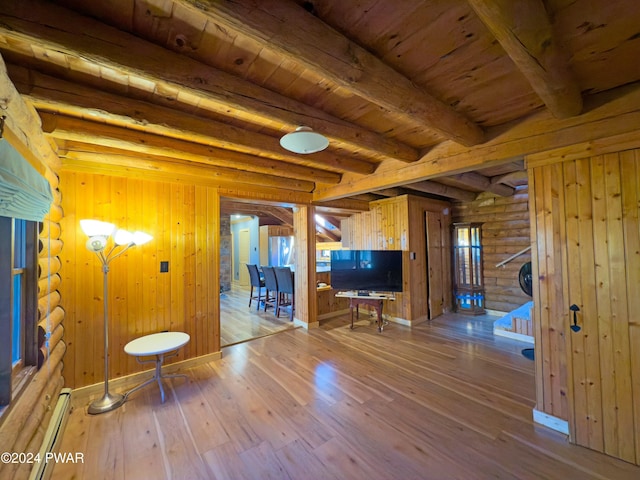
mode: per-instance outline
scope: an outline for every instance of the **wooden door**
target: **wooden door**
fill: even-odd
[[[242,286],[249,286],[250,282],[247,266],[245,265],[249,263],[250,255],[250,233],[248,229],[243,229],[239,231],[238,253],[239,263],[238,267],[239,275],[239,284]]]
[[[426,221],[427,257],[427,280],[429,311],[429,318],[433,319],[444,313],[443,256],[444,255],[442,237],[443,233],[442,228],[441,213],[425,212]]]
[[[635,438],[640,432],[640,336],[640,249],[638,219],[638,192],[640,171],[636,156],[632,151],[598,156],[564,164],[564,175],[567,188],[565,201],[566,217],[568,273],[568,302],[581,308],[576,317],[581,330],[576,332],[570,330],[571,347],[570,352],[573,375],[574,438],[577,443],[634,463],[640,462],[640,438]],[[636,412],[634,419],[634,395]]]
[[[611,153],[534,168],[532,179],[535,185],[536,230],[538,271],[534,272],[538,287],[537,310],[536,358],[541,371],[548,370],[540,379],[544,408],[553,408],[555,392],[567,397],[567,416],[572,442],[640,465],[640,230],[638,218],[640,207],[640,149],[624,152]],[[566,372],[566,385],[555,385],[554,364],[558,375]],[[569,308],[574,304],[580,309],[576,313],[577,331],[572,330],[573,314]]]

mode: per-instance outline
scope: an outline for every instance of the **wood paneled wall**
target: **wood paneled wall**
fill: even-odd
[[[59,292],[61,262],[58,256],[62,249],[60,221],[62,217],[61,197],[56,176],[49,172],[47,176],[53,192],[53,202],[49,212],[40,225],[38,248],[38,327],[49,335],[48,342],[40,349],[41,367],[31,380],[20,397],[12,406],[7,418],[3,420],[0,430],[0,452],[21,452],[38,453],[60,393],[63,386],[62,361],[66,348],[63,340],[65,311],[60,304],[61,296]],[[10,478],[17,479],[28,478],[32,465],[28,463],[0,464],[0,478]]]
[[[534,329],[536,345],[536,377],[538,409],[568,421],[573,442],[640,465],[640,166],[640,149],[600,152],[590,146],[578,146],[529,158],[534,286]],[[579,307],[576,317],[580,331],[571,331],[572,314],[569,308],[573,303]],[[634,143],[640,148],[640,136],[635,135]]]
[[[311,206],[298,206],[294,209],[293,218],[294,242],[296,246],[295,259],[295,272],[294,283],[295,297],[294,320],[297,325],[301,325],[307,328],[314,328],[319,327],[316,284],[316,260],[315,241],[316,231],[315,208]]]
[[[76,388],[103,382],[103,337],[102,332],[103,278],[98,258],[85,248],[86,237],[80,229],[79,219],[92,218],[111,222],[122,228],[149,232],[154,238],[151,242],[131,249],[111,263],[109,279],[110,336],[109,340],[110,378],[119,377],[145,369],[123,351],[124,345],[136,337],[166,330],[187,332],[192,338],[173,361],[219,352],[219,293],[220,289],[218,255],[220,234],[218,193],[214,188],[81,173],[63,172],[60,181],[65,213],[62,224],[66,244],[61,257],[63,263],[61,287],[62,305],[67,312],[65,337],[68,345],[64,368],[66,385]],[[160,273],[160,261],[169,261],[169,273]]]
[[[531,246],[527,187],[520,187],[513,196],[499,197],[489,193],[480,194],[474,201],[454,204],[452,211],[453,222],[482,222],[483,274],[485,289],[485,309],[508,312],[531,300],[522,290],[519,285],[519,270],[524,263],[531,260],[530,252],[524,253],[502,267],[495,267],[501,262],[527,247]]]
[[[449,203],[407,195],[376,201],[370,203],[370,211],[356,214],[342,221],[341,227],[343,248],[355,249],[402,250],[406,252],[403,256],[404,291],[396,295],[396,302],[386,302],[385,314],[414,323],[429,319],[429,297],[426,225],[426,213],[431,212],[438,217],[443,228],[438,242],[443,258],[439,258],[442,270],[437,277],[441,285],[438,301],[444,311],[450,311],[452,303],[451,283],[450,240],[449,230],[450,222],[450,207]],[[415,258],[410,260],[410,253],[415,253]]]

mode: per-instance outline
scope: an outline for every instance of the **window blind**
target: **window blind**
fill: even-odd
[[[33,221],[41,221],[48,212],[52,201],[52,196],[50,186],[47,180],[43,177],[10,145],[6,139],[0,139],[0,216],[18,218]]]

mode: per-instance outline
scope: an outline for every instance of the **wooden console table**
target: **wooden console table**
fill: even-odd
[[[351,323],[350,329],[354,329],[353,318],[354,307],[356,311],[356,318],[359,318],[358,305],[367,305],[375,308],[377,315],[377,321],[378,331],[382,333],[384,324],[382,315],[383,303],[386,300],[395,300],[394,297],[384,294],[373,293],[369,295],[358,295],[357,292],[340,292],[335,295],[336,297],[349,298],[350,303]]]

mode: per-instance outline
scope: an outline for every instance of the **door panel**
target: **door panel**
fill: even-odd
[[[443,263],[442,226],[441,217],[440,213],[425,212],[426,221],[427,254],[428,276],[428,288],[429,318],[433,319],[444,313],[443,271]]]
[[[571,440],[578,444],[636,464],[640,464],[640,339],[638,315],[640,311],[640,227],[638,222],[640,181],[640,155],[638,150],[596,156],[533,168],[535,195],[534,202],[537,214],[545,218],[544,222],[536,222],[537,260],[539,266],[537,319],[562,318],[566,323],[556,338],[566,337],[566,347],[559,342],[554,345],[547,341],[545,335],[536,338],[536,354],[541,353],[543,368],[551,363],[550,358],[564,350],[567,360],[567,395]],[[558,283],[558,273],[562,276],[562,293],[557,294],[567,305],[545,302],[545,283]],[[578,331],[569,328],[574,316],[568,309],[573,303],[580,308],[576,316]],[[552,385],[556,380],[551,376],[541,380]],[[560,266],[561,271],[549,269],[549,265]],[[553,186],[562,186],[556,193]]]

